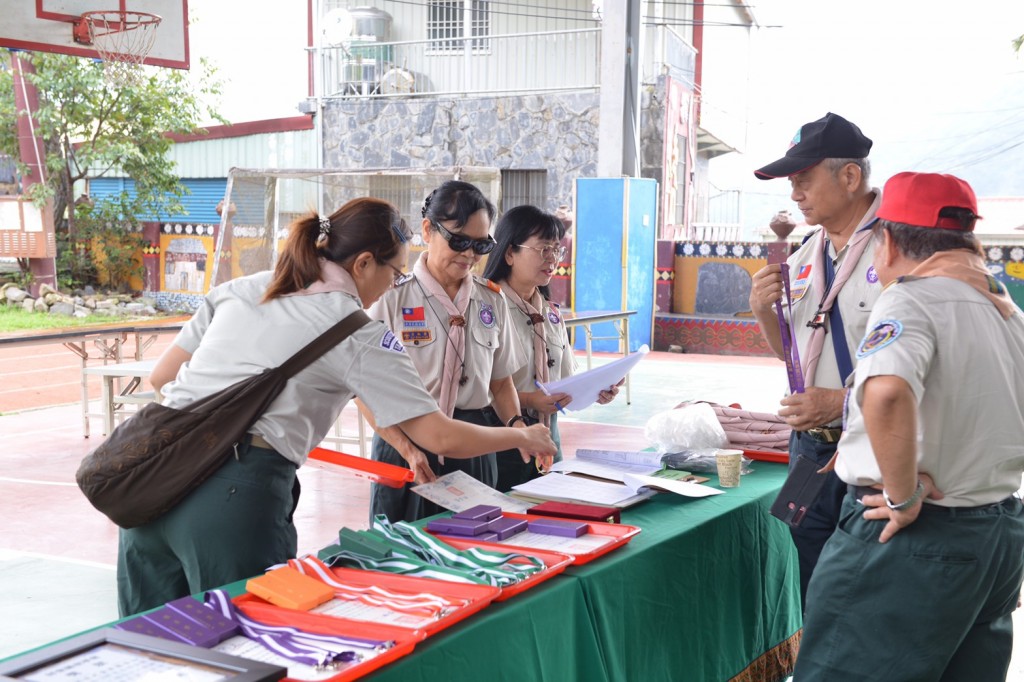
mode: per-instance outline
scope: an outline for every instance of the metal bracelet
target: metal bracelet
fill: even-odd
[[[917,504],[922,498],[925,488],[924,482],[918,479],[917,485],[912,495],[906,501],[896,504],[893,503],[883,488],[883,495],[887,506],[894,511],[903,511]]]

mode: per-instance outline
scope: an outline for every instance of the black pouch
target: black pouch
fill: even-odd
[[[821,466],[813,460],[803,455],[799,455],[795,464],[781,489],[777,498],[770,508],[770,513],[791,527],[799,527],[807,510],[818,497],[826,479],[826,473],[817,473]]]

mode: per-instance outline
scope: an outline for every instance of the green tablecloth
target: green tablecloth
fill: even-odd
[[[500,679],[519,680],[677,680],[718,682],[733,679],[780,680],[791,667],[796,649],[789,645],[801,626],[797,562],[786,527],[767,513],[784,479],[787,467],[780,464],[754,463],[755,472],[743,477],[741,487],[711,498],[690,499],[664,493],[623,513],[622,521],[644,529],[628,545],[586,565],[571,568],[547,583],[489,608],[458,626],[427,639],[411,654],[372,675],[373,680],[415,681]]]

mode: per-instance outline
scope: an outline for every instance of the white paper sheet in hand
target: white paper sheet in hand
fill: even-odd
[[[499,506],[503,511],[521,513],[532,506],[500,492],[473,478],[463,471],[455,471],[438,478],[433,482],[414,486],[411,490],[434,503],[453,512],[460,512],[480,504]]]
[[[566,393],[572,396],[572,401],[564,408],[573,411],[584,409],[596,402],[601,391],[605,390],[621,381],[629,372],[649,351],[649,347],[645,344],[634,353],[620,359],[584,372],[578,373],[557,381],[549,382],[541,385],[549,394]]]

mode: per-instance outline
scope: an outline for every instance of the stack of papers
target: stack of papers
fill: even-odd
[[[648,498],[658,491],[670,492],[689,497],[702,497],[719,494],[723,491],[694,483],[652,476],[661,469],[659,453],[647,451],[609,451],[579,449],[575,458],[555,464],[549,474],[514,487],[512,495],[533,500],[552,500],[626,507]]]
[[[566,393],[572,396],[572,401],[564,408],[568,410],[583,410],[596,402],[600,393],[623,380],[628,373],[649,351],[649,347],[645,344],[634,353],[615,361],[599,366],[587,371],[577,373],[557,381],[548,382],[539,385],[546,394]]]

